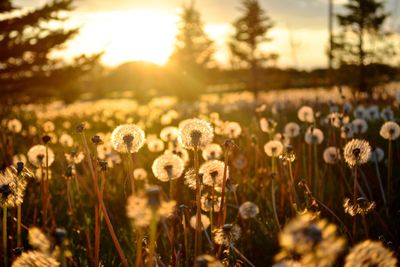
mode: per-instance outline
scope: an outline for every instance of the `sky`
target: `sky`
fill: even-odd
[[[77,26],[81,27],[79,35],[69,42],[64,50],[54,55],[70,59],[82,53],[93,53],[104,50],[105,52],[102,58],[102,63],[108,66],[116,66],[127,61],[140,60],[152,62],[161,65],[165,63],[172,51],[175,38],[177,31],[176,26],[179,19],[180,8],[184,4],[188,4],[189,0],[77,0],[74,4],[76,8],[70,15],[69,26],[73,27]],[[278,66],[283,68],[292,67],[309,69],[327,66],[326,50],[328,37],[327,24],[327,16],[328,0],[260,0],[261,5],[275,24],[269,35],[274,40],[262,47],[267,51],[279,53]],[[228,66],[229,60],[229,51],[226,46],[226,41],[233,32],[232,23],[240,14],[240,0],[196,0],[195,4],[202,17],[206,32],[215,43],[217,50],[215,57],[222,66]],[[388,27],[394,30],[398,30],[399,24],[397,17],[400,10],[400,5],[397,0],[386,0],[386,9],[394,15],[392,20],[388,22]],[[16,4],[23,7],[31,8],[45,4],[47,0],[16,0]],[[341,5],[348,0],[333,0],[335,12],[342,11]]]

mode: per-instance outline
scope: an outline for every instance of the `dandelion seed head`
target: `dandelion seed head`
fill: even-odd
[[[160,137],[163,141],[168,142],[176,142],[178,138],[179,134],[179,130],[177,127],[169,126],[164,128],[163,128],[160,133]]]
[[[160,152],[164,150],[164,142],[161,140],[157,138],[153,138],[155,139],[148,139],[147,142],[147,146],[149,151],[152,152]]]
[[[366,133],[368,129],[368,125],[365,119],[357,118],[351,122],[353,131],[353,133],[357,134],[361,134]]]
[[[343,249],[346,241],[336,235],[336,226],[327,222],[326,220],[322,220],[316,219],[314,215],[310,213],[305,213],[298,216],[287,224],[279,235],[279,241],[282,251],[275,257],[278,261],[294,253],[300,256],[301,258],[300,262],[306,266],[331,266],[337,256]]]
[[[142,129],[140,129],[137,125],[133,124],[124,124],[116,127],[112,132],[110,140],[112,145],[115,150],[121,153],[134,153],[138,152],[145,142],[145,135]]]
[[[263,118],[261,118],[259,122],[261,131],[268,133],[273,133],[275,130],[277,126],[277,122],[271,119]]]
[[[331,112],[328,116],[329,121],[331,125],[337,128],[339,128],[348,123],[350,119],[349,116],[336,112],[332,113]]]
[[[28,236],[29,244],[35,249],[41,252],[42,253],[48,254],[50,251],[51,243],[49,239],[47,237],[39,228],[35,227],[30,227],[28,231]]]
[[[338,162],[341,158],[340,151],[340,149],[336,147],[330,146],[325,149],[323,153],[323,158],[325,162],[325,163],[330,164],[334,164]]]
[[[368,113],[368,120],[373,121],[378,120],[380,118],[380,114],[379,107],[376,105],[371,105],[371,106],[367,108],[366,112]]]
[[[154,176],[158,179],[163,182],[167,182],[171,180],[178,179],[183,174],[185,165],[183,160],[178,156],[174,154],[168,153],[162,155],[155,159],[152,165],[152,169]]]
[[[352,138],[353,136],[353,128],[351,123],[350,123],[343,125],[340,129],[340,134],[341,138],[346,139]]]
[[[239,207],[239,213],[242,218],[245,219],[255,218],[259,213],[259,209],[257,205],[249,201],[245,202]]]
[[[215,243],[220,245],[229,246],[234,243],[240,238],[241,234],[241,228],[236,224],[226,224],[221,227],[213,230],[213,238]]]
[[[128,199],[127,201],[126,212],[128,218],[132,219],[136,227],[145,227],[149,225],[150,224],[151,216],[152,216],[151,211],[147,204],[148,202],[146,198],[141,196],[131,195]]]
[[[365,198],[362,197],[357,199],[356,203],[352,203],[354,202],[348,198],[345,198],[343,205],[345,212],[351,216],[355,216],[359,214],[361,215],[365,215],[369,213],[375,209],[376,205],[375,201],[370,201]]]
[[[74,143],[74,141],[72,137],[68,134],[67,133],[63,133],[59,138],[59,142],[62,146],[67,147],[72,147]]]
[[[324,139],[324,135],[322,131],[318,128],[312,127],[312,126],[308,128],[305,134],[305,142],[308,144],[320,144],[322,143]]]
[[[201,214],[201,230],[207,230],[210,225],[210,221],[207,215]],[[191,217],[190,222],[190,226],[194,229],[196,229],[197,223],[197,219],[196,215],[195,215]]]
[[[25,166],[27,162],[27,159],[25,155],[23,154],[16,154],[15,156],[14,154],[12,161],[13,161],[13,165],[17,165],[18,162],[22,162]]]
[[[386,121],[393,121],[394,119],[394,113],[392,109],[390,108],[392,107],[388,107],[384,108],[381,112],[381,118],[385,120]]]
[[[242,129],[239,123],[237,122],[226,122],[224,125],[224,135],[228,137],[229,138],[234,139],[238,138],[241,134],[242,133]]]
[[[313,123],[314,121],[314,112],[312,108],[308,106],[304,106],[299,109],[297,114],[300,121],[304,122]]]
[[[365,163],[369,160],[371,152],[371,147],[368,142],[369,141],[358,139],[353,139],[347,143],[344,148],[344,158],[347,164],[351,167],[353,167],[357,165],[361,165]]]
[[[247,157],[243,154],[239,154],[233,159],[232,163],[235,168],[239,170],[241,170],[245,168],[247,166],[248,162]]]
[[[220,211],[221,197],[216,196],[212,197],[211,195],[207,194],[206,194],[201,197],[201,206],[202,210],[206,212],[210,212],[214,206],[214,212],[218,212]]]
[[[54,131],[55,129],[55,125],[54,123],[50,121],[47,121],[43,123],[43,129],[45,133],[49,133]]]
[[[224,174],[225,163],[221,161],[217,160],[212,160],[204,163],[200,166],[199,173],[203,175],[202,177],[203,179],[203,184],[205,185],[217,187],[221,187],[222,185],[223,178]],[[227,172],[226,176],[229,177],[229,169],[227,166]]]
[[[65,153],[64,155],[66,159],[69,164],[78,164],[82,162],[85,157],[84,153],[80,151],[78,152],[74,150],[71,150],[70,153]]]
[[[366,240],[358,244],[351,249],[349,253],[346,257],[344,267],[372,267],[370,266],[379,267],[393,267],[397,266],[397,260],[391,251],[383,246],[381,242],[374,241],[370,240]]]
[[[204,160],[218,160],[222,158],[223,152],[223,151],[220,145],[215,143],[211,143],[207,145],[206,145],[205,149],[202,152],[202,156]]]
[[[396,140],[400,135],[400,126],[395,122],[391,121],[387,121],[381,126],[379,134],[385,139],[390,140]]]
[[[0,207],[6,207],[10,208],[15,207],[22,204],[25,191],[27,184],[26,178],[24,176],[26,175],[17,176],[17,170],[13,167],[7,167],[4,172],[0,172]]]
[[[133,171],[133,176],[135,180],[142,180],[142,181],[146,180],[148,175],[146,170],[142,168],[138,168]]]
[[[46,160],[48,164],[48,166],[51,166],[54,161],[54,153],[51,148],[48,148],[48,159],[46,159],[46,146],[40,145],[36,145],[32,147],[31,147],[28,152],[27,154],[29,162],[37,168],[46,166]]]
[[[359,105],[353,110],[353,114],[355,118],[367,119],[366,118],[368,117],[368,113],[364,106],[363,105]]]
[[[210,123],[206,121],[199,119],[187,119],[189,120],[182,121],[179,125],[180,134],[178,139],[181,143],[186,149],[190,149],[192,150],[196,148],[201,149],[205,149],[206,145],[212,142],[214,136],[213,129]]]
[[[20,133],[22,129],[22,122],[21,124],[20,120],[16,119],[12,119],[7,122],[7,126],[8,130],[14,133]]]
[[[284,148],[282,143],[281,142],[276,140],[274,140],[267,142],[264,146],[264,150],[268,157],[279,157],[282,153]]]
[[[376,147],[372,150],[371,155],[369,160],[375,162],[373,161],[380,162],[384,159],[385,154],[383,150],[384,149],[378,148],[380,147]]]
[[[195,190],[196,190],[196,173],[194,169],[192,168],[191,168],[185,173],[184,178],[184,182],[190,189]]]
[[[297,123],[293,122],[290,122],[286,124],[284,128],[284,134],[289,138],[293,138],[297,137],[300,133],[300,127]]]
[[[27,251],[29,252],[24,252],[18,257],[16,259],[12,264],[12,267],[55,267],[60,266],[60,264],[56,259],[49,255],[48,254],[36,251]]]

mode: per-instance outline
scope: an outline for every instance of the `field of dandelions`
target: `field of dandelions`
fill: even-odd
[[[67,105],[57,102],[44,105],[1,106],[0,159],[1,252],[1,266],[107,266],[221,266],[394,267],[398,265],[400,234],[400,155],[399,142],[400,96],[383,93],[370,98],[355,98],[344,94],[337,97],[325,94],[326,99],[261,100],[257,105],[241,96],[191,103],[182,103],[170,98],[156,98],[144,105],[128,99],[109,99],[79,102]]]

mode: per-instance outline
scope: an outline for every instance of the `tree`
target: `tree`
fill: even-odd
[[[337,15],[338,23],[341,28],[341,32],[334,37],[333,55],[340,68],[348,70],[353,69],[355,73],[347,73],[346,77],[351,77],[346,82],[362,91],[370,91],[377,82],[377,69],[373,68],[366,68],[367,65],[376,66],[380,63],[390,63],[396,54],[395,48],[389,40],[391,33],[384,31],[384,24],[389,15],[384,10],[384,2],[377,0],[350,0],[344,6],[345,10],[344,14]]]
[[[232,37],[229,45],[232,55],[232,60],[234,67],[241,68],[245,68],[249,70],[248,88],[254,92],[255,101],[257,99],[259,88],[259,69],[266,65],[267,61],[276,60],[277,55],[273,53],[267,53],[261,50],[261,46],[265,43],[273,40],[267,36],[269,30],[273,27],[273,23],[262,8],[257,0],[243,0],[241,3],[241,12],[244,14],[236,20],[233,25],[235,29],[235,33]]]
[[[212,66],[213,62],[212,58],[214,51],[213,43],[206,34],[201,19],[200,13],[195,9],[194,2],[192,2],[188,5],[183,7],[178,26],[178,32],[176,39],[174,50],[169,60],[168,64],[174,76],[174,79],[177,85],[174,92],[178,94],[181,98],[192,99],[196,98],[204,89],[206,85],[206,76],[208,69]]]
[[[72,0],[55,0],[38,8],[30,11],[24,11],[13,6],[10,1],[2,1],[0,7],[0,14],[4,16],[0,17],[0,93],[4,96],[9,96],[2,98],[16,102],[30,101],[34,98],[72,96],[76,93],[77,86],[76,81],[82,74],[91,69],[100,55],[86,56],[82,55],[76,58],[72,64],[68,64],[62,60],[51,57],[51,53],[58,49],[62,49],[65,43],[78,33],[78,29],[63,29],[63,23],[67,18],[66,13],[72,10]]]

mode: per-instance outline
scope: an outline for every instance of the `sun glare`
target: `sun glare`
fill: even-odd
[[[104,50],[104,54],[102,58],[103,63],[110,66],[114,66],[126,61],[145,61],[155,63],[161,65],[165,64],[172,51],[176,33],[176,27],[179,17],[153,10],[140,10],[137,9],[129,11],[115,11],[87,14],[81,22],[84,26],[79,35],[69,48],[71,54],[76,54],[75,51],[93,53],[93,51],[100,51]]]

